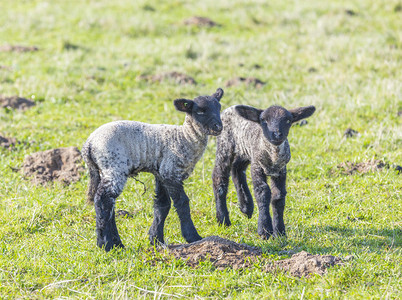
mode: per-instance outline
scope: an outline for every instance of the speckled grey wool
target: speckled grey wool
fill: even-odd
[[[189,177],[198,161],[203,154],[207,145],[208,135],[218,135],[222,129],[222,124],[220,118],[220,100],[223,95],[223,89],[218,89],[212,96],[199,96],[193,100],[177,99],[173,102],[177,109],[186,113],[184,124],[180,126],[161,124],[150,124],[133,121],[118,121],[106,124],[95,130],[89,137],[82,149],[82,155],[89,168],[90,180],[88,188],[88,200],[94,201],[97,218],[97,242],[99,247],[104,247],[107,252],[113,247],[123,247],[116,227],[114,207],[116,198],[120,195],[129,176],[135,176],[141,172],[148,172],[155,175],[154,221],[149,232],[151,243],[156,241],[164,244],[163,231],[164,223],[171,206],[170,199],[172,199],[181,223],[182,234],[187,241],[191,242],[201,239],[196,230],[190,216],[189,200],[183,189],[183,181]]]
[[[287,138],[291,124],[301,119],[308,117],[313,114],[316,109],[312,106],[299,108],[289,111],[279,106],[272,106],[264,111],[248,106],[241,105],[231,107],[222,112],[223,131],[217,139],[217,147],[215,165],[212,176],[216,207],[216,216],[219,223],[227,226],[231,225],[229,214],[226,203],[226,198],[230,175],[237,191],[239,209],[251,219],[254,209],[254,203],[247,183],[246,172],[247,167],[251,164],[251,173],[256,201],[259,209],[258,226],[258,233],[264,238],[268,238],[272,235],[285,235],[285,228],[283,219],[286,191],[286,165],[290,160],[291,156],[289,144]],[[267,183],[267,176],[271,176],[271,189]],[[269,208],[272,203],[273,217],[271,220]]]

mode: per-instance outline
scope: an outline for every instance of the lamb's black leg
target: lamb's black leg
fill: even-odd
[[[189,203],[189,199],[185,193],[182,182],[179,182],[171,180],[164,180],[163,184],[167,190],[170,197],[172,198],[174,206],[178,214],[180,221],[182,234],[186,241],[189,243],[202,239],[202,237],[198,234],[196,229],[191,218],[190,208]]]
[[[272,222],[269,209],[271,197],[271,192],[266,180],[267,179],[265,174],[261,167],[255,165],[251,165],[251,171],[252,179],[254,187],[254,192],[256,199],[259,211],[258,222],[258,234],[263,238],[268,238],[273,234]]]
[[[171,207],[171,201],[169,197],[168,193],[160,180],[155,176],[155,188],[154,211],[154,218],[153,222],[149,231],[149,238],[152,245],[155,241],[164,244],[164,224],[167,216]]]
[[[238,202],[239,207],[242,213],[244,213],[249,218],[251,218],[253,213],[254,207],[253,199],[248,186],[247,181],[246,174],[245,172],[249,163],[242,161],[238,160],[233,162],[232,169],[232,179],[235,186],[237,192]]]
[[[114,207],[116,199],[121,193],[127,178],[123,176],[119,176],[115,178],[113,177],[102,178],[100,182],[94,198],[94,202],[96,215],[97,244],[100,248],[104,247],[105,251],[109,251],[114,247],[124,247],[119,236],[115,220],[115,216]]]
[[[213,187],[214,194],[216,206],[216,217],[219,224],[223,224],[226,226],[230,226],[231,224],[229,217],[229,213],[227,207],[226,199],[228,190],[229,181],[231,165],[231,161],[229,155],[226,153],[219,153],[219,143],[218,148],[216,155],[215,165],[212,173]]]
[[[271,177],[271,181],[272,195],[271,200],[272,204],[273,216],[273,232],[275,236],[281,235],[286,237],[285,227],[283,218],[285,205],[286,189],[286,168],[281,175],[277,177]]]

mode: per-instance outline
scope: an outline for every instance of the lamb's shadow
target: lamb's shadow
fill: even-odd
[[[297,245],[291,245],[297,247],[308,248],[307,250],[312,253],[350,252],[354,249],[364,249],[365,252],[379,252],[402,246],[402,228],[396,228],[393,229],[389,228],[378,229],[372,228],[360,228],[341,226],[333,226],[330,225],[326,226],[311,226],[311,232],[327,235],[331,235],[331,239],[339,240],[344,239],[348,242],[337,242],[330,246],[315,242],[311,244],[297,243]],[[290,239],[289,243],[293,244]]]

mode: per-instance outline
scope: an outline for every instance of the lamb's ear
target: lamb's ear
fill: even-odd
[[[174,105],[177,110],[180,111],[188,113],[191,113],[194,103],[192,100],[184,99],[178,99],[174,100]]]
[[[215,98],[219,101],[220,101],[224,93],[223,89],[219,88],[218,88],[214,94],[211,96]]]
[[[290,110],[291,113],[293,117],[292,123],[296,122],[300,120],[311,116],[315,111],[316,110],[314,106],[308,106],[306,107],[301,107],[294,109]]]
[[[260,115],[264,111],[250,106],[243,105],[239,105],[235,107],[236,112],[242,117],[248,120],[255,122],[260,122]]]

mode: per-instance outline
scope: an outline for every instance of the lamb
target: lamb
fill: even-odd
[[[183,181],[188,178],[206,148],[209,135],[218,136],[222,130],[222,123],[220,117],[220,101],[224,92],[219,88],[210,96],[199,96],[193,100],[183,99],[174,99],[174,105],[177,110],[186,113],[184,124],[180,126],[161,124],[149,124],[133,121],[118,121],[104,124],[93,132],[83,146],[82,155],[89,169],[90,181],[88,187],[88,200],[94,202],[96,215],[97,246],[108,251],[115,247],[123,247],[116,225],[114,208],[116,199],[121,193],[129,176],[135,176],[142,171],[152,173],[155,177],[154,219],[149,232],[150,243],[164,243],[164,223],[170,209],[172,199],[180,220],[182,234],[187,242],[193,242],[201,239],[191,219],[189,200],[183,188]]]
[[[286,192],[286,166],[291,157],[290,149],[287,137],[292,123],[311,116],[315,110],[314,106],[301,107],[289,111],[280,106],[271,106],[264,111],[250,106],[240,105],[230,107],[222,112],[223,131],[217,140],[216,158],[212,176],[214,193],[216,204],[216,215],[218,223],[231,226],[226,202],[230,173],[237,192],[239,209],[250,219],[254,209],[253,199],[247,184],[246,171],[247,167],[251,164],[251,173],[255,196],[259,211],[258,222],[258,233],[263,239],[267,239],[271,236],[286,236],[285,227],[283,218]],[[267,182],[267,176],[271,176],[271,190]],[[271,221],[269,204],[272,204],[273,216]]]

